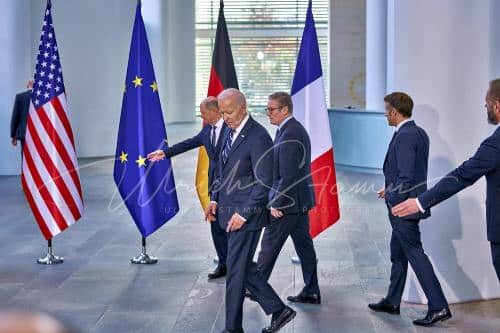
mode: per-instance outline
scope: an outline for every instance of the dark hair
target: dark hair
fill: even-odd
[[[495,79],[490,81],[489,86],[489,97],[494,100],[496,101],[500,101],[500,77],[499,79]]]
[[[269,101],[270,100],[274,100],[278,101],[281,107],[288,107],[288,109],[289,113],[293,113],[293,105],[291,97],[287,92],[276,92],[268,96]]]
[[[397,112],[404,116],[404,117],[409,118],[412,116],[413,102],[410,96],[405,93],[401,92],[394,92],[389,94],[384,97],[384,101],[397,110]]]

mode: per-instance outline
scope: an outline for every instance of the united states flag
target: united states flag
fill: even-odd
[[[48,0],[42,28],[35,70],[33,87],[23,151],[22,177],[22,185],[28,202],[44,236],[48,240],[61,232],[78,220],[83,214],[83,202],[73,135],[67,112],[66,98],[61,66],[51,13],[51,2]]]

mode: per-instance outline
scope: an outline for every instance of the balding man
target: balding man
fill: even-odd
[[[158,150],[149,154],[147,159],[153,162],[163,159],[166,157],[171,157],[202,146],[206,149],[209,160],[208,181],[209,179],[209,195],[211,190],[213,181],[213,176],[217,166],[219,153],[221,146],[220,134],[225,131],[226,127],[218,108],[218,102],[216,97],[208,97],[200,103],[200,110],[201,116],[206,124],[196,136],[185,140],[163,150]],[[211,232],[213,241],[218,257],[218,265],[213,272],[208,274],[208,279],[214,279],[224,277],[226,273],[227,239],[225,230],[221,228],[215,219],[209,220],[211,223]]]
[[[268,132],[247,113],[245,96],[235,88],[225,90],[218,96],[219,108],[228,127],[222,138],[223,144],[221,152],[212,195],[212,201],[206,212],[207,218],[217,215],[220,224],[228,233],[227,277],[226,282],[226,323],[224,332],[243,332],[242,319],[245,287],[251,292],[266,314],[272,314],[271,325],[261,331],[265,333],[278,331],[295,317],[296,312],[284,304],[265,278],[258,270],[253,258],[262,229],[269,221],[267,205],[269,190],[272,184],[273,172],[273,144]]]

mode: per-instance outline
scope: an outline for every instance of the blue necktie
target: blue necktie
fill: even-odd
[[[222,153],[222,158],[224,165],[227,161],[227,159],[232,146],[232,145],[234,130],[231,130],[228,137],[227,137]]]

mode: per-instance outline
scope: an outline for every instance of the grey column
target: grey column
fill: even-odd
[[[366,109],[382,111],[384,107],[383,97],[386,93],[387,51],[387,0],[369,0],[366,4]]]
[[[19,174],[21,169],[20,146],[13,147],[10,142],[10,122],[12,109],[16,93],[25,90],[26,83],[32,76],[32,69],[30,65],[31,45],[30,21],[29,20],[31,9],[31,1],[7,0],[0,0],[0,7],[0,44],[2,47],[2,54],[0,58],[0,105],[0,175],[12,175]]]
[[[190,122],[195,120],[195,116],[197,101],[195,101],[195,0],[185,0],[181,1],[173,0],[164,1],[163,7],[162,18],[163,29],[162,32],[162,41],[164,45],[162,59],[165,65],[165,70],[163,74],[164,103],[163,106],[167,122]]]

